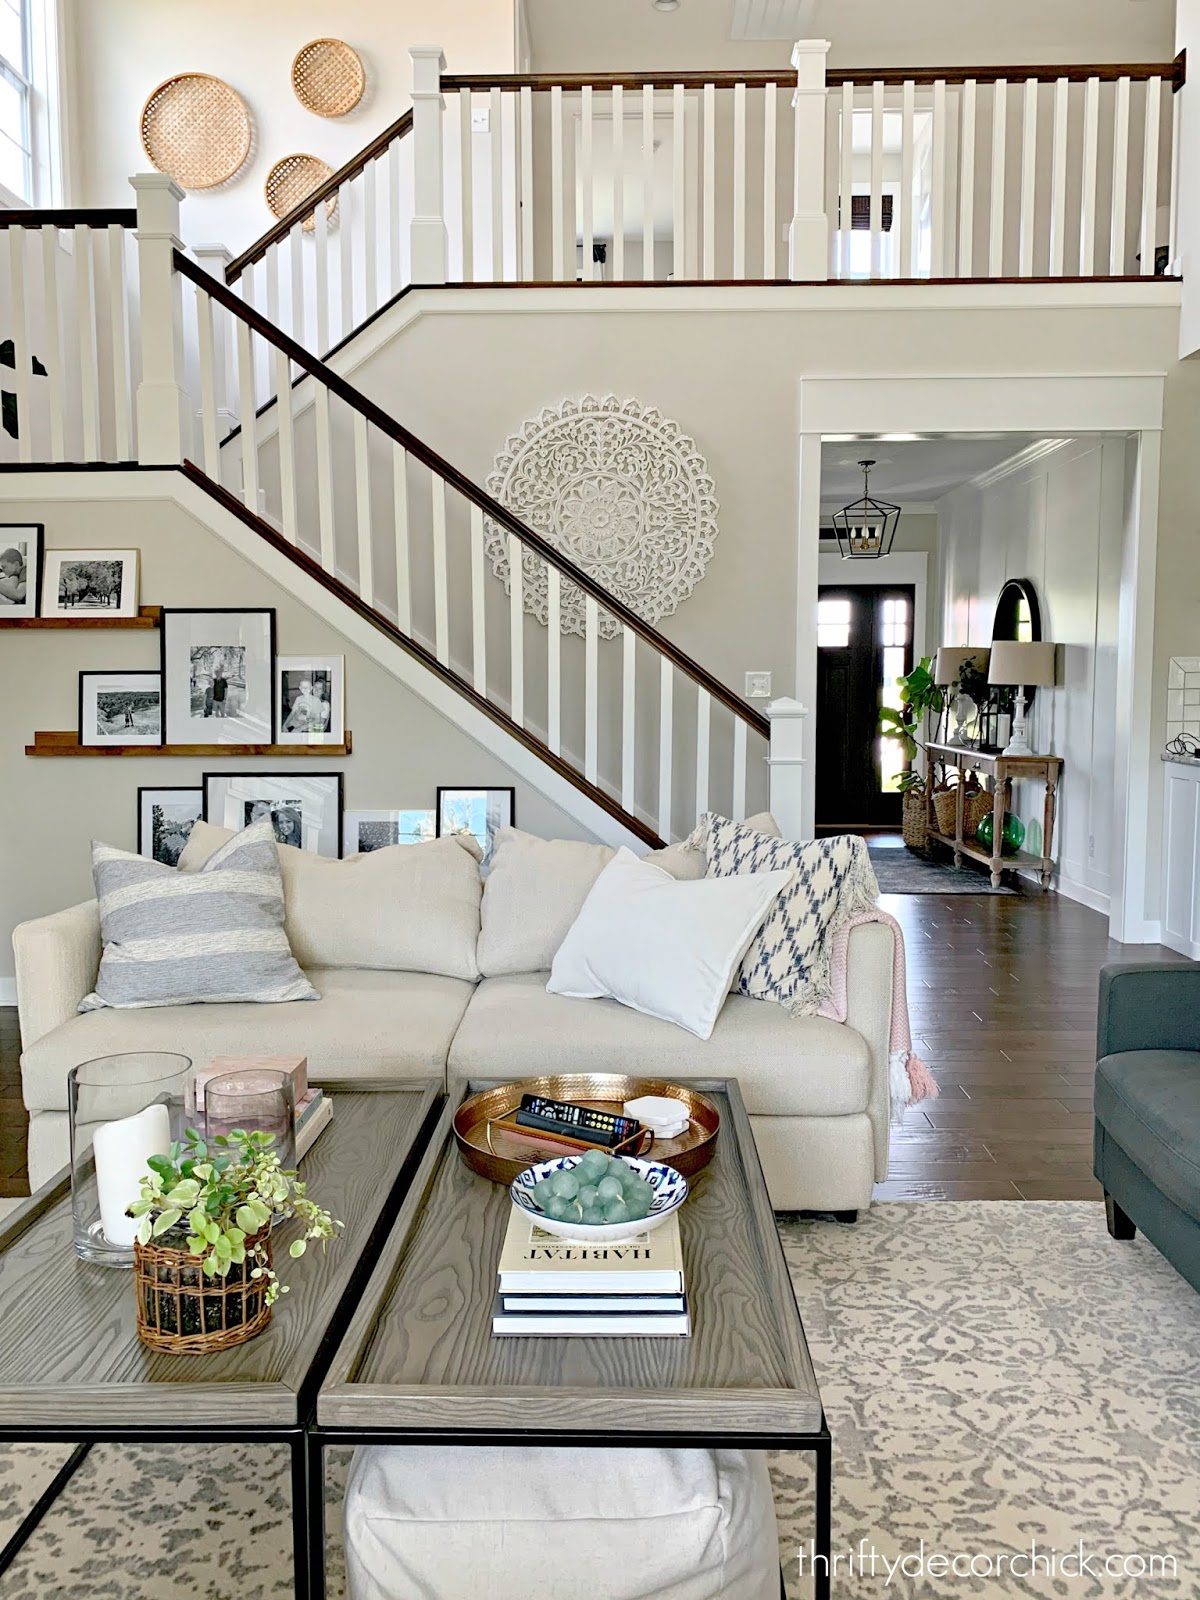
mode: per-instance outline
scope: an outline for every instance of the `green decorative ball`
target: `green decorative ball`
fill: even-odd
[[[1013,813],[1009,812],[1005,814],[1001,843],[1001,854],[1014,854],[1021,850],[1024,843],[1026,831],[1021,819]],[[994,814],[989,812],[981,819],[976,831],[977,840],[984,849],[991,850],[993,846],[994,832]]]

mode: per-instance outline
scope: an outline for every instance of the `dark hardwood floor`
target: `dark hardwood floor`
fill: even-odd
[[[939,1082],[940,1098],[910,1110],[903,1128],[893,1130],[890,1175],[875,1191],[880,1199],[1001,1199],[1052,1200],[1100,1198],[1099,1189],[1091,1175],[1091,1103],[1098,971],[1109,960],[1184,959],[1158,946],[1120,946],[1108,941],[1106,918],[1059,895],[1034,893],[1015,896],[885,896],[882,903],[900,922],[906,935],[913,1042]],[[28,1193],[25,1114],[21,1102],[16,1011],[0,1008],[0,1199]]]

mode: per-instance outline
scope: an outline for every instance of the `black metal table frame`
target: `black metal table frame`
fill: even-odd
[[[616,1448],[659,1447],[685,1449],[742,1449],[815,1454],[816,1490],[813,1590],[814,1600],[830,1600],[830,1581],[832,1494],[832,1441],[824,1413],[817,1433],[798,1435],[749,1435],[724,1432],[567,1432],[559,1430],[480,1430],[357,1428],[314,1425],[307,1430],[308,1560],[305,1600],[326,1600],[325,1449],[380,1445],[487,1446],[511,1445],[530,1448],[565,1445]],[[297,1566],[297,1600],[302,1594]],[[293,1465],[293,1495],[297,1486]],[[823,1559],[824,1571],[814,1570]]]

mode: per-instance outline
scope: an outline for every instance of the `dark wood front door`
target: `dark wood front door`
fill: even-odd
[[[818,677],[816,757],[816,821],[824,831],[899,827],[901,810],[898,780],[907,767],[897,742],[881,740],[878,725],[879,709],[885,704],[899,704],[895,680],[912,669],[914,593],[912,586],[822,586],[818,599]]]

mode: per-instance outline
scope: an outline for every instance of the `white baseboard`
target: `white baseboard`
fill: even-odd
[[[1105,915],[1110,913],[1110,896],[1062,873],[1056,873],[1053,880],[1053,888],[1062,895]]]
[[[0,977],[0,1007],[15,1007],[17,1003],[16,977]]]

